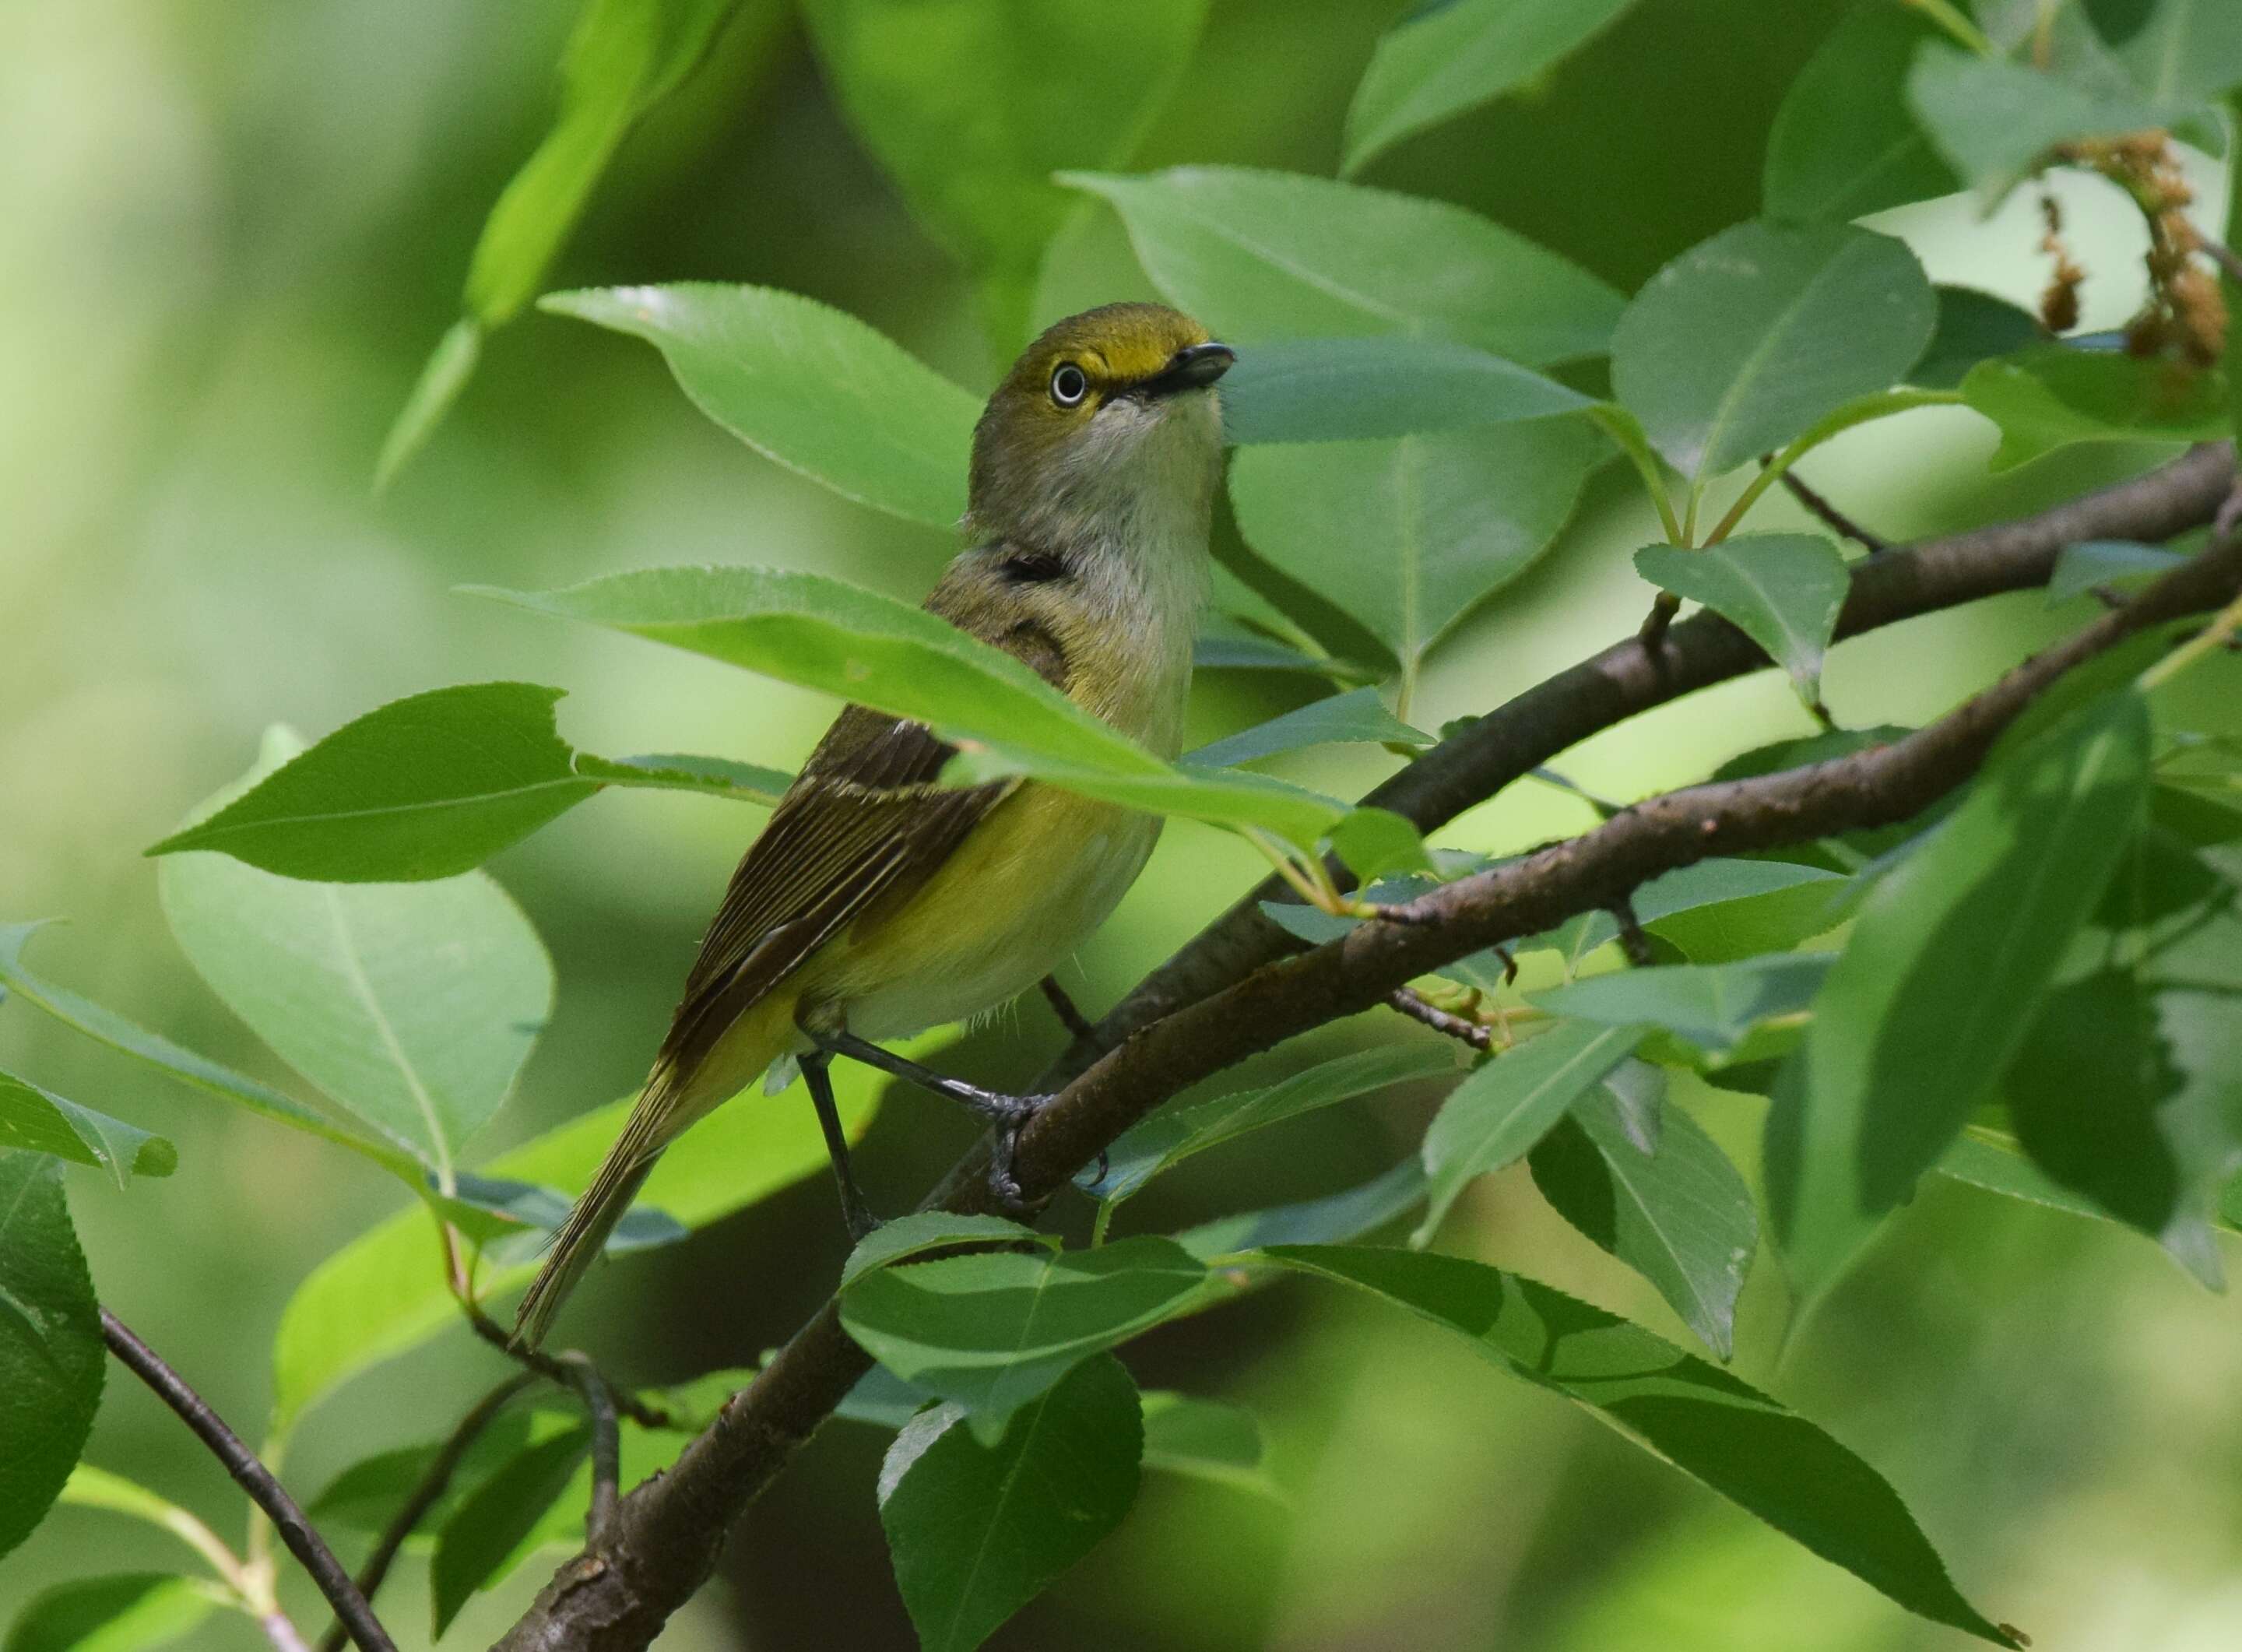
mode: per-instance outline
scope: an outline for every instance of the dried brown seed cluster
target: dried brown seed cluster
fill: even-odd
[[[2127,191],[2141,212],[2148,227],[2150,244],[2145,258],[2150,284],[2149,301],[2127,328],[2128,348],[2144,357],[2174,354],[2199,367],[2216,364],[2224,351],[2228,317],[2219,280],[2198,259],[2203,244],[2186,212],[2195,198],[2180,169],[2177,152],[2167,132],[2153,131],[2068,145],[2064,158],[2096,171]]]

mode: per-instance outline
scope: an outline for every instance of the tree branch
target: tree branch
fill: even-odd
[[[1413,979],[1468,954],[1547,929],[1581,911],[1614,907],[1649,876],[1693,862],[1907,819],[1965,780],[2030,700],[2066,672],[2148,625],[2219,607],[2242,583],[2242,546],[2229,542],[2200,556],[1930,727],[1895,743],[1807,769],[1671,793],[1627,809],[1582,836],[1436,890],[1403,910],[1404,923],[1370,923],[1305,954],[1256,910],[1258,890],[1146,982],[1098,1030],[1111,1053],[1061,1063],[1071,1082],[1021,1134],[1017,1173],[1030,1199],[1047,1199],[1129,1126],[1181,1089],[1303,1031],[1382,1002]],[[836,1301],[829,1300],[661,1478],[634,1490],[617,1508],[612,1538],[565,1563],[500,1645],[501,1652],[639,1652],[713,1570],[731,1522],[838,1404],[871,1362],[841,1328]],[[1635,642],[1621,643],[1513,702],[1386,783],[1370,796],[1429,829],[1588,735],[1678,695],[1767,663],[1745,638],[1711,615],[1673,628],[1655,655]],[[2167,538],[2208,520],[2233,483],[2231,450],[2202,447],[2155,473],[2026,520],[1887,554],[1857,566],[1839,635],[2044,581],[2062,545],[2087,537]],[[985,1144],[953,1169],[926,1202],[959,1212],[989,1210]]]
[[[185,1422],[270,1519],[289,1548],[319,1587],[362,1652],[395,1652],[395,1647],[374,1616],[367,1602],[296,1502],[254,1454],[176,1372],[104,1306],[99,1310],[104,1340],[111,1353],[137,1375]],[[285,1643],[297,1645],[292,1627],[287,1627]]]

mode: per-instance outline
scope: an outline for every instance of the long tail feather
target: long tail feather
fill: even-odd
[[[651,1091],[639,1102],[626,1129],[559,1231],[543,1266],[519,1306],[514,1335],[515,1345],[533,1348],[543,1341],[552,1321],[624,1215],[675,1132],[662,1128],[670,1122],[668,1101]]]

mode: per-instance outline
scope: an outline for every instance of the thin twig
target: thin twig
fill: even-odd
[[[560,1356],[572,1375],[574,1386],[584,1405],[591,1424],[593,1484],[587,1528],[587,1542],[594,1546],[603,1543],[611,1531],[619,1496],[620,1460],[619,1433],[614,1395],[594,1362],[585,1354],[572,1351]]]
[[[2202,251],[2209,255],[2230,280],[2242,285],[2242,256],[2222,242],[2204,237],[2198,230],[2198,238]]]
[[[461,1299],[460,1307],[478,1336],[527,1368],[565,1387],[575,1389],[581,1387],[571,1360],[578,1356],[567,1353],[558,1354],[515,1344],[509,1333],[487,1315],[476,1302]],[[661,1430],[676,1428],[676,1421],[668,1412],[643,1401],[633,1393],[608,1386],[615,1409],[646,1428]]]
[[[289,1548],[319,1587],[362,1652],[395,1652],[395,1648],[363,1596],[292,1496],[238,1436],[176,1372],[104,1306],[100,1311],[104,1338],[111,1352],[173,1409],[271,1520]]]
[[[1655,967],[1656,956],[1638,917],[1630,895],[1623,895],[1609,905],[1608,910],[1617,926],[1619,944],[1630,966],[1635,968]]]
[[[1791,468],[1782,473],[1781,482],[1803,507],[1842,537],[1860,544],[1870,554],[1879,554],[1890,548],[1889,542],[1861,527]]]
[[[1669,628],[1679,612],[1681,600],[1669,592],[1661,590],[1639,628],[1636,640],[1645,653],[1654,657],[1657,656]]]
[[[1078,1040],[1094,1037],[1095,1026],[1081,1011],[1054,975],[1046,975],[1040,983],[1042,992],[1071,1038]]]
[[[1412,988],[1400,987],[1388,995],[1386,1002],[1401,1013],[1444,1035],[1459,1040],[1482,1052],[1491,1050],[1494,1040],[1489,1026],[1466,1017],[1457,1015],[1433,1004]]]
[[[524,1370],[499,1385],[469,1410],[440,1447],[357,1575],[356,1587],[370,1604],[395,1560],[423,1517],[443,1497],[467,1451],[509,1402],[540,1379],[538,1373]],[[322,1637],[318,1652],[342,1652],[347,1638],[346,1628],[339,1618]]]

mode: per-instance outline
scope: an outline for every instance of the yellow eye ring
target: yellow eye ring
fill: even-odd
[[[1062,362],[1053,371],[1050,383],[1050,394],[1054,404],[1063,408],[1071,408],[1080,405],[1089,393],[1089,382],[1082,369],[1073,362]]]

